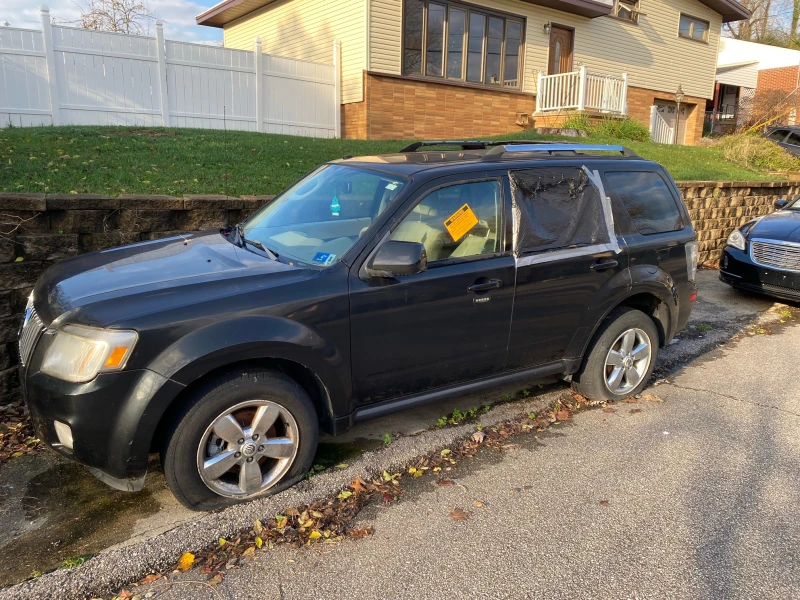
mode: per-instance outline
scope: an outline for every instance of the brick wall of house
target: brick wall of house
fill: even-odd
[[[405,79],[383,75],[365,74],[366,138],[371,139],[458,139],[482,137],[519,131],[523,128],[516,124],[518,111],[532,115],[535,109],[535,99],[532,95],[498,90],[491,90]]]
[[[800,66],[790,66],[780,68],[766,69],[759,71],[755,96],[753,102],[753,110],[756,115],[772,115],[776,107],[780,107],[779,112],[785,112],[792,106],[785,101],[787,97],[794,91],[794,101],[795,115],[785,114],[771,124],[797,124],[797,110],[800,103],[796,89],[800,83]]]

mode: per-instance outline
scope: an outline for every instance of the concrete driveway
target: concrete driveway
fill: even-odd
[[[161,533],[196,520],[199,516],[180,507],[169,493],[156,464],[143,494],[127,494],[109,490],[78,467],[46,451],[18,458],[0,467],[0,492],[4,499],[0,508],[0,560],[4,566],[0,576],[0,585],[9,585],[35,572],[53,569],[68,559],[123,545],[132,547]],[[662,373],[715,347],[737,333],[768,309],[777,318],[772,302],[764,298],[738,293],[719,283],[713,270],[699,273],[700,296],[690,326],[675,343],[663,351],[660,361]],[[385,433],[404,436],[430,427],[438,417],[453,410],[492,403],[526,386],[517,386],[512,389],[499,389],[382,419],[357,427],[341,438],[325,439],[318,461],[333,464],[363,451],[376,449]],[[564,488],[564,483],[552,487],[554,505],[547,508],[552,514],[544,521],[523,498],[541,498],[536,494],[492,499],[490,505],[505,506],[509,513],[500,520],[510,520],[525,537],[543,528],[572,527],[573,504],[583,504],[584,497]],[[593,413],[577,419],[567,435],[590,459],[603,446],[591,436],[603,437],[602,428],[623,427],[627,420],[617,413],[613,418]],[[502,463],[511,469],[506,478],[528,472],[544,476],[550,471],[523,457],[543,455],[532,448],[506,457]],[[566,545],[544,564],[538,559],[531,563],[529,575],[539,577],[542,570],[566,561],[559,569],[584,571],[589,565],[576,566],[571,558],[571,546]],[[574,472],[580,476],[572,483],[580,483],[586,464],[583,460],[562,458],[559,451],[553,475]],[[490,476],[490,481],[477,481],[467,489],[503,489],[492,484],[497,468],[477,469],[470,477]],[[388,525],[384,533],[396,541],[414,532]],[[738,375],[720,379],[715,393],[732,388],[731,381],[739,381]],[[610,499],[602,514],[615,514],[621,507]],[[650,418],[649,412],[631,420],[630,427]],[[606,418],[594,430],[585,426],[595,418]],[[623,430],[610,432],[613,439],[625,438],[628,434]],[[776,381],[772,367],[759,373]],[[485,539],[475,539],[473,551],[487,544]],[[761,385],[756,372],[747,376],[754,385]],[[429,521],[428,508],[414,520]],[[787,333],[757,339],[785,339]],[[603,555],[597,558],[599,565],[614,557]],[[548,386],[540,394],[545,395],[559,386]],[[550,483],[544,481],[535,488],[549,489]],[[668,387],[660,386],[658,393],[665,397]],[[382,534],[378,533],[368,544],[376,544]],[[671,411],[674,403],[665,403],[662,408]],[[463,572],[456,562],[452,568],[455,573]],[[402,514],[405,504],[391,510]],[[713,466],[713,455],[703,460]],[[631,505],[625,512],[637,516]],[[463,524],[468,532],[474,521]],[[623,465],[633,464],[626,455]],[[705,368],[700,363],[689,370]],[[380,452],[373,459],[380,463]],[[500,540],[511,533],[496,536]],[[408,555],[404,559],[416,564]],[[766,363],[776,364],[770,357]]]

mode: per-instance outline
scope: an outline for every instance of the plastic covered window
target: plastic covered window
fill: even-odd
[[[573,253],[591,253],[602,250],[619,251],[613,225],[610,203],[606,197],[598,174],[585,168],[568,167],[560,168],[545,167],[511,172],[510,177],[514,215],[514,248],[516,256],[523,257],[567,250]]]

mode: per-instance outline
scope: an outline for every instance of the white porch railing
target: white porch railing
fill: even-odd
[[[576,71],[554,75],[539,74],[537,84],[537,112],[564,110],[590,110],[623,115],[627,113],[627,93],[628,81],[627,74],[623,74],[619,77],[589,72],[585,65]]]

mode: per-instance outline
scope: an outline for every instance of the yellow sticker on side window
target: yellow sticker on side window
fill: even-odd
[[[458,241],[476,225],[479,221],[477,217],[468,204],[465,204],[445,221],[444,224],[454,241]]]

